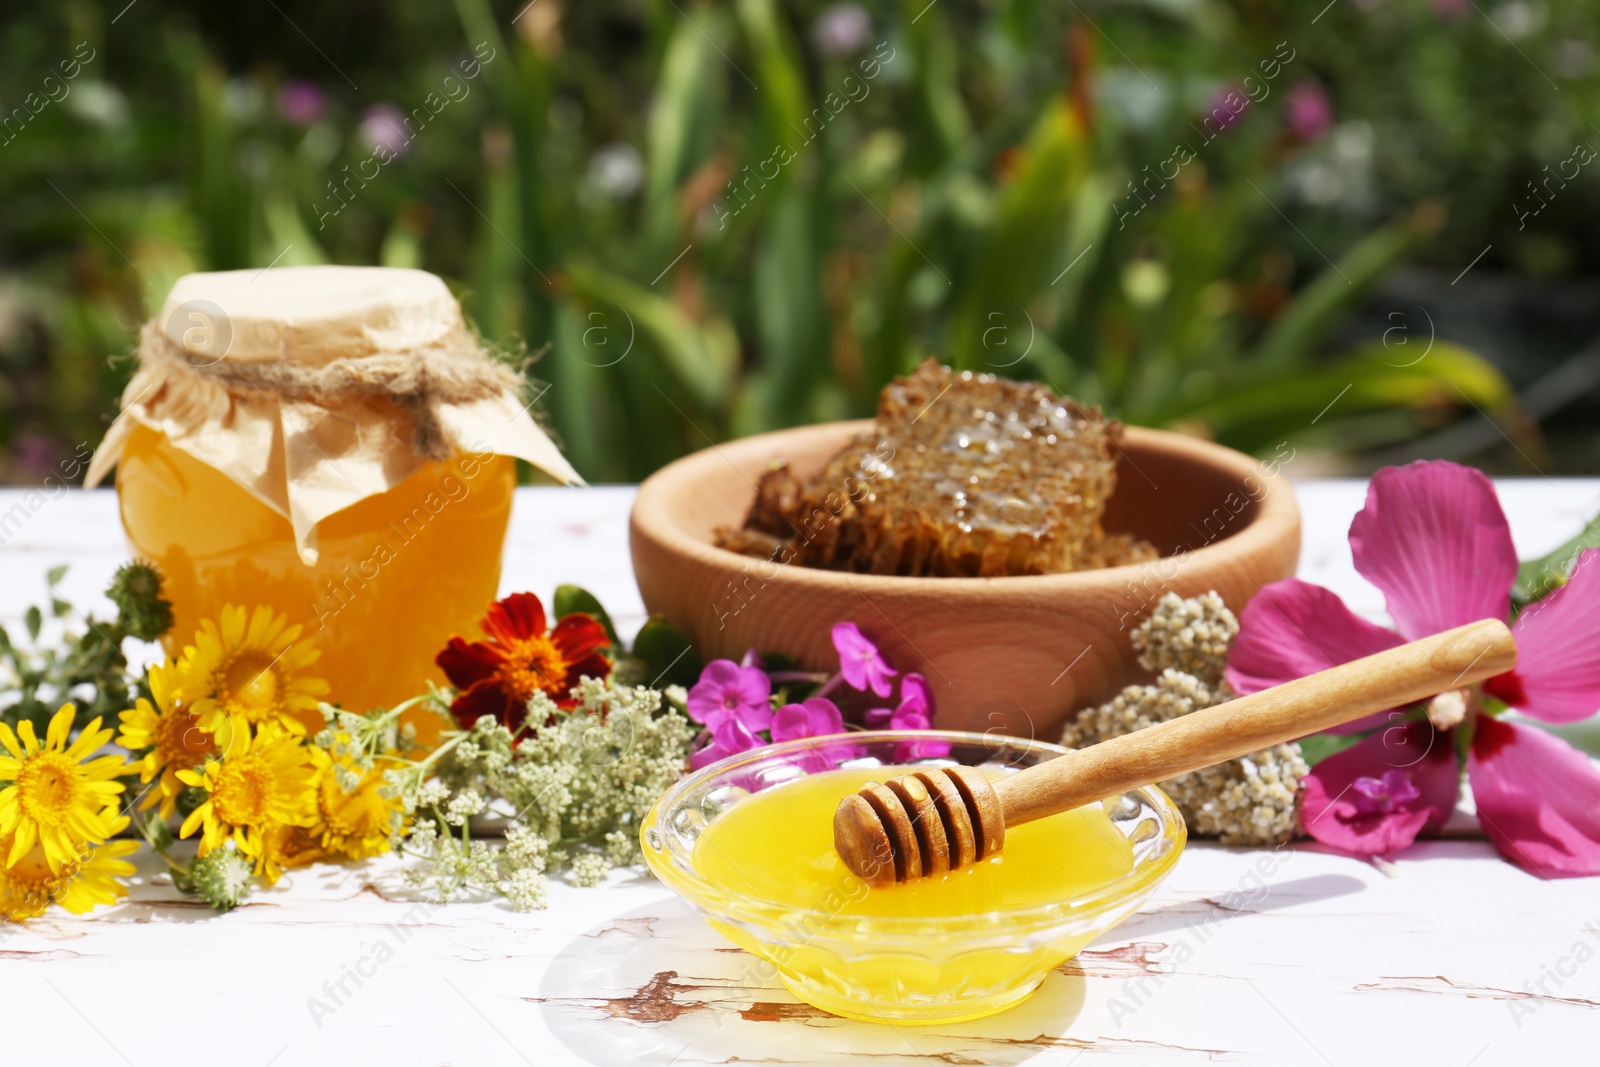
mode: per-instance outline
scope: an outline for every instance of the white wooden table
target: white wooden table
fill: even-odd
[[[853,1056],[871,1064],[1124,1064],[1202,1062],[1466,1065],[1600,1063],[1600,880],[1540,881],[1502,862],[1480,841],[1448,839],[1415,846],[1388,872],[1305,845],[1272,853],[1194,844],[1144,912],[1085,951],[1021,1007],[984,1021],[930,1029],[871,1025],[822,1016],[752,972],[749,958],[711,932],[665,889],[640,873],[617,872],[597,890],[556,886],[548,911],[520,915],[496,904],[429,905],[408,897],[389,862],[298,871],[227,916],[179,899],[146,859],[128,902],[81,919],[54,913],[23,927],[0,927],[0,1064],[312,1064],[620,1064],[827,1063]],[[503,589],[548,593],[562,580],[590,587],[629,631],[643,620],[625,549],[630,489],[522,490],[514,518]],[[0,615],[9,626],[42,594],[46,566],[72,563],[64,587],[79,604],[91,605],[125,548],[110,492],[69,493],[33,508],[0,549]],[[1358,611],[1381,618],[1382,600],[1353,573],[1344,535],[1364,495],[1361,482],[1299,484],[1307,535],[1301,575],[1341,591]],[[1500,482],[1521,554],[1541,554],[1569,536],[1600,506],[1600,480]],[[1,492],[0,516],[25,499],[21,492]]]

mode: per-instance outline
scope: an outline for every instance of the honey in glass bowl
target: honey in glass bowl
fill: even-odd
[[[432,662],[451,634],[473,629],[496,594],[519,456],[559,481],[579,480],[524,409],[515,375],[483,354],[442,281],[421,271],[314,267],[188,275],[176,284],[163,312],[141,335],[140,368],[124,395],[123,410],[91,464],[90,484],[115,464],[121,519],[136,553],[160,566],[175,618],[164,645],[173,656],[228,604],[271,606],[299,625],[322,653],[311,671],[329,682],[329,701],[357,710],[393,705],[444,679]],[[438,726],[431,715],[410,716],[424,745]]]
[[[694,905],[715,930],[772,966],[779,980],[797,997],[826,1012],[858,1020],[899,1024],[942,1024],[990,1016],[1028,998],[1050,972],[1133,913],[1173,869],[1187,840],[1182,816],[1162,792],[1152,785],[1007,830],[1005,850],[957,871],[898,885],[870,887],[847,868],[833,847],[832,817],[839,801],[870,779],[880,782],[912,766],[965,765],[996,778],[1064,754],[1060,746],[998,735],[933,730],[863,732],[783,742],[732,755],[695,772],[669,789],[646,816],[639,833],[645,861],[662,882]]]

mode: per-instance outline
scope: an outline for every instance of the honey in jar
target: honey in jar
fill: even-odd
[[[227,604],[270,605],[301,626],[321,652],[313,672],[329,682],[331,701],[354,709],[393,705],[443,680],[432,660],[451,634],[472,629],[496,593],[516,473],[514,456],[555,480],[579,480],[525,410],[516,375],[481,351],[443,281],[425,272],[375,268],[299,267],[188,275],[177,282],[159,319],[142,330],[139,369],[124,395],[123,410],[90,466],[90,485],[114,464],[122,521],[136,553],[161,567],[175,616],[165,649],[176,655],[203,619],[217,619]]]

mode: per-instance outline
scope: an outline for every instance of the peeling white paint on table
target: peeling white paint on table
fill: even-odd
[[[217,917],[144,877],[127,903],[80,918],[54,914],[23,927],[0,928],[0,999],[7,1011],[0,1063],[149,1064],[197,1060],[235,1064],[618,1064],[827,1063],[860,1056],[875,1064],[1064,1064],[1201,1062],[1468,1065],[1595,1062],[1600,1038],[1600,882],[1542,882],[1502,862],[1481,841],[1425,842],[1400,857],[1392,873],[1305,846],[1268,853],[1194,844],[1145,910],[1046,981],[1031,1001],[989,1020],[944,1027],[895,1027],[849,1022],[819,1014],[751,971],[750,958],[723,941],[655,881],[622,871],[597,890],[556,886],[548,911],[521,915],[494,904],[431,905],[406,898],[391,862],[298,871],[233,913]],[[562,580],[587,585],[630,631],[644,618],[627,562],[626,525],[630,488],[519,492],[502,588],[547,593]],[[60,561],[73,564],[63,590],[89,607],[126,550],[110,492],[62,494],[0,532],[0,616],[8,626],[44,594],[43,569]],[[1353,572],[1344,535],[1364,495],[1360,481],[1300,483],[1306,533],[1301,575],[1339,590],[1359,612],[1381,618],[1382,599]],[[1600,507],[1600,480],[1500,482],[1519,550],[1528,557],[1558,545]],[[24,500],[22,492],[0,492],[0,517]]]

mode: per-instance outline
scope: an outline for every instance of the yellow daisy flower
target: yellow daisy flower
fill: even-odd
[[[404,804],[399,796],[385,796],[384,760],[380,758],[365,773],[347,756],[335,755],[316,747],[311,753],[320,770],[317,792],[317,820],[309,832],[330,855],[356,860],[372,857],[389,851],[391,834],[402,825]],[[336,739],[348,744],[349,734],[340,733]],[[345,790],[354,778],[354,789]]]
[[[309,827],[316,819],[315,792],[317,769],[301,739],[278,721],[262,724],[253,737],[245,719],[235,716],[226,725],[222,756],[207,760],[202,770],[178,770],[177,777],[183,784],[204,789],[208,797],[183,821],[179,836],[188,837],[203,827],[199,853],[203,855],[232,839],[241,852],[255,860],[258,874],[275,883],[281,866],[266,837],[274,825]]]
[[[10,866],[0,870],[0,915],[18,923],[42,914],[53,901],[72,914],[83,914],[102,904],[111,904],[127,894],[127,888],[120,879],[133,875],[135,867],[123,858],[136,851],[140,844],[133,840],[118,840],[92,847],[84,846],[85,858],[80,862],[74,861],[58,872],[52,869],[41,845],[35,845]],[[0,849],[10,849],[15,842],[9,835],[0,839]]]
[[[317,702],[330,691],[326,680],[302,674],[321,655],[310,639],[301,639],[301,625],[288,625],[288,616],[261,605],[249,613],[240,605],[226,605],[218,621],[203,620],[193,645],[186,646],[179,662],[179,695],[189,703],[205,729],[215,734],[228,719],[238,717],[253,725],[278,721],[295,733],[321,729],[324,723]]]
[[[0,781],[10,782],[0,793],[0,834],[11,835],[10,846],[5,855],[5,866],[14,865],[38,843],[51,870],[57,873],[78,858],[79,846],[102,842],[116,832],[118,796],[125,788],[116,778],[132,769],[120,756],[107,755],[83,762],[113,738],[111,729],[101,729],[101,717],[93,718],[70,746],[68,742],[76,711],[71,703],[63,705],[49,722],[44,744],[40,745],[31,721],[23,720],[15,731],[0,722],[0,743],[10,755],[0,755]]]
[[[269,871],[278,871],[305,867],[317,861],[332,858],[318,845],[314,830],[303,826],[289,826],[280,824],[269,828],[264,837],[264,868]],[[276,880],[277,874],[273,873],[272,880]]]
[[[201,727],[199,715],[180,702],[177,692],[179,673],[175,665],[165,663],[150,668],[148,676],[154,702],[138,697],[135,708],[121,712],[118,743],[135,752],[144,751],[143,757],[136,762],[142,785],[157,779],[156,786],[145,791],[139,807],[145,811],[158,804],[161,818],[170,818],[183,785],[177,778],[177,770],[191,770],[202,766],[208,757],[217,753],[216,737]]]

